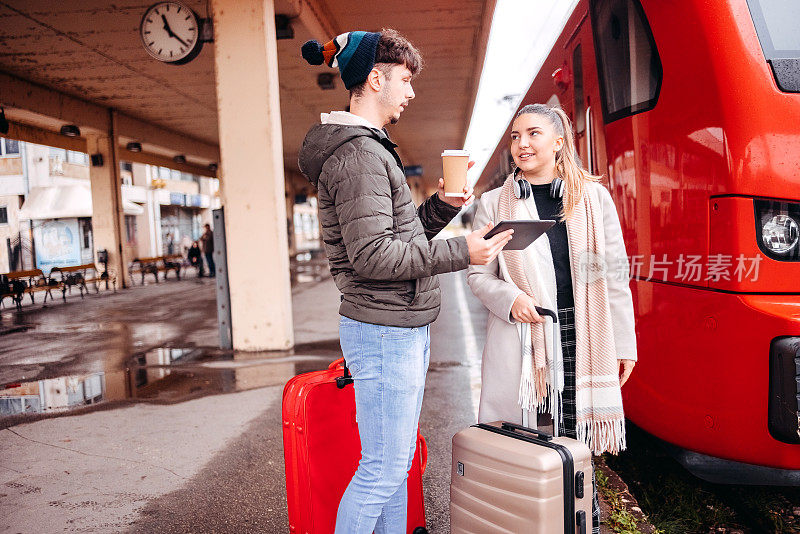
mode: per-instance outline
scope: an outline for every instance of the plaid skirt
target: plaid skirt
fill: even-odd
[[[560,326],[561,342],[563,357],[564,379],[564,389],[562,397],[562,422],[559,426],[559,434],[576,439],[576,358],[575,354],[576,348],[574,307],[558,309],[558,318]],[[592,534],[599,534],[600,514],[600,509],[594,472],[594,465],[592,461],[593,470],[592,475],[593,494],[592,511]]]

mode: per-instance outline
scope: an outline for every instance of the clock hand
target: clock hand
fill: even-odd
[[[189,46],[188,44],[177,35],[173,33],[171,36],[178,40],[182,45],[188,48]]]
[[[167,32],[168,36],[173,37],[175,36],[174,32],[171,29],[167,21],[166,17],[162,14],[161,18],[164,24],[163,29]]]
[[[163,28],[164,28],[168,35],[168,36],[172,37],[176,39],[184,46],[188,48],[189,46],[185,41],[172,31],[167,21],[166,17],[162,13],[162,20],[164,24]]]

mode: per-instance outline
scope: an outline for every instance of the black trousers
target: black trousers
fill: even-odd
[[[204,254],[209,268],[209,276],[211,277],[215,277],[216,272],[215,263],[213,257],[213,252],[209,252]]]
[[[577,440],[576,425],[577,427],[576,412],[576,342],[574,308],[564,308],[558,310],[563,358],[564,376],[564,390],[562,396],[562,405],[561,412],[564,420],[559,426],[559,434],[572,438]],[[592,510],[592,534],[599,534],[600,512],[599,501],[594,473],[594,465],[592,461],[592,476],[593,493]]]

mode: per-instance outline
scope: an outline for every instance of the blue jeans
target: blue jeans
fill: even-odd
[[[340,321],[340,340],[345,360],[354,380],[357,421],[361,440],[362,456],[357,470],[339,504],[335,534],[405,534],[407,518],[407,473],[411,466],[415,452],[417,431],[429,358],[429,326],[410,328],[384,326],[365,323],[342,317]]]

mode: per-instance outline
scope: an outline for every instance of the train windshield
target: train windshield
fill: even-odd
[[[800,31],[798,31],[798,21],[800,21],[800,2],[783,0],[747,0],[761,46],[767,60],[786,58],[787,59],[800,58]]]

